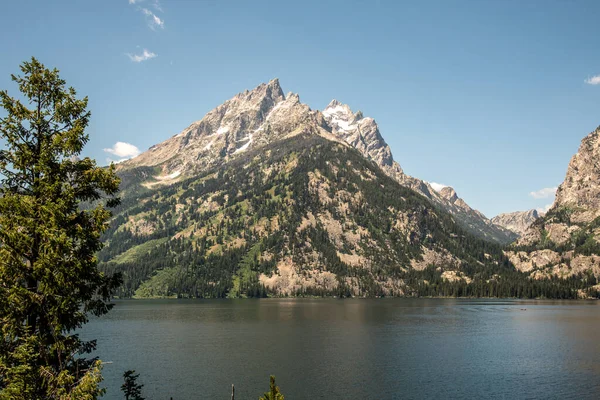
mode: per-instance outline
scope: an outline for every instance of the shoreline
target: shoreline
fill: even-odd
[[[464,297],[442,296],[429,296],[413,297],[407,296],[403,297],[399,296],[379,297],[358,297],[316,296],[275,296],[262,298],[248,297],[235,297],[231,298],[227,297],[219,298],[179,297],[173,296],[162,297],[157,296],[153,297],[114,297],[112,300],[200,300],[264,300],[273,300],[277,299],[286,300],[318,299],[343,300],[379,300],[390,299],[423,300],[442,299],[446,300],[450,299],[463,300],[504,300],[527,301],[598,301],[600,299],[596,298],[561,299],[559,298],[529,298],[507,297]]]

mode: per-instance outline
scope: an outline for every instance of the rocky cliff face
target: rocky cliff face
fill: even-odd
[[[545,215],[537,220],[527,229],[511,251],[506,253],[518,269],[529,272],[532,276],[540,278],[556,275],[560,277],[567,277],[579,275],[600,277],[600,129],[596,129],[583,139],[579,150],[571,159],[564,182],[559,187],[554,204]]]
[[[515,233],[520,236],[524,234],[534,221],[540,217],[539,213],[535,210],[531,210],[527,211],[521,211],[509,213],[500,214],[490,220],[495,224],[511,231]]]
[[[582,140],[579,150],[572,158],[569,164],[565,179],[558,189],[552,209],[568,208],[572,210],[570,216],[570,222],[577,224],[582,224],[591,222],[600,215],[600,126]]]
[[[403,172],[399,164],[394,162],[391,150],[381,135],[377,124],[373,118],[363,116],[362,112],[353,113],[349,106],[341,103],[334,99],[330,103],[323,111],[322,113],[331,127],[334,134],[357,149],[368,158],[374,161],[381,167],[392,170],[399,174]]]
[[[479,218],[489,224],[489,220],[480,212],[471,208],[463,199],[458,196],[455,190],[451,187],[444,187],[438,192],[441,197],[453,206],[449,211],[454,214],[471,214],[472,217]]]
[[[305,133],[316,134],[330,140],[346,144],[356,149],[364,156],[378,165],[386,174],[405,186],[426,197],[439,207],[451,213],[458,222],[471,232],[486,239],[506,244],[517,238],[512,232],[494,224],[487,218],[458,197],[454,198],[435,191],[428,183],[405,174],[399,163],[394,160],[391,150],[383,138],[376,122],[373,118],[363,116],[361,112],[354,113],[349,106],[334,100],[322,111],[312,110],[301,102],[298,95],[291,93],[284,95],[278,80],[274,79],[266,84],[262,84],[253,90],[240,93],[208,113],[205,117],[191,125],[179,134],[153,147],[139,156],[118,165],[118,170],[125,176],[133,170],[144,167],[144,186],[149,188],[171,184],[213,167],[223,165],[250,150],[263,147],[282,139]]]

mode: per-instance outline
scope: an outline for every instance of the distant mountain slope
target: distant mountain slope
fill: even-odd
[[[539,278],[548,276],[573,277],[584,275],[585,279],[595,283],[600,274],[600,126],[584,138],[578,151],[570,161],[565,179],[559,187],[553,206],[543,217],[536,220],[515,245],[513,250],[507,253],[517,268]]]
[[[102,269],[123,272],[126,280],[121,295],[215,297],[314,294],[375,296],[379,295],[466,294],[479,290],[489,294],[522,279],[503,255],[500,247],[472,236],[460,227],[449,214],[432,206],[428,200],[389,177],[374,163],[366,159],[353,147],[326,139],[314,131],[286,138],[261,148],[249,151],[228,163],[167,186],[159,186],[126,195],[106,236],[106,247],[99,253]]]
[[[496,225],[501,226],[515,233],[520,236],[524,234],[534,221],[535,221],[540,217],[539,213],[535,210],[531,210],[527,211],[521,211],[509,213],[500,214],[490,220]]]
[[[361,112],[353,113],[348,106],[333,100],[323,112],[312,110],[300,101],[297,94],[284,95],[278,80],[274,79],[266,84],[262,84],[253,90],[240,93],[208,113],[202,120],[194,123],[179,134],[151,148],[136,158],[119,164],[118,170],[124,177],[124,189],[132,181],[143,181],[146,188],[169,185],[211,168],[225,164],[247,151],[265,146],[282,139],[313,131],[330,140],[346,143],[357,149],[367,158],[373,161],[387,174],[403,185],[416,191],[450,213],[469,231],[486,239],[508,244],[518,237],[514,233],[494,224],[481,213],[473,209],[455,195],[445,196],[437,192],[426,182],[406,175],[393,157],[389,147],[381,135],[377,124],[373,118],[363,116]]]

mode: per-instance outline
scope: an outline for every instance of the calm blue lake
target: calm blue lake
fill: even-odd
[[[581,301],[568,302],[442,299],[264,299],[260,300],[123,300],[106,316],[92,321],[84,330],[84,336],[98,338],[98,354],[106,363],[104,370],[107,399],[122,399],[120,388],[123,370],[134,369],[139,372],[146,399],[230,399],[232,382],[236,388],[236,399],[257,399],[268,387],[270,374],[274,374],[286,399],[461,399],[465,398],[520,399],[600,399],[600,303]]]

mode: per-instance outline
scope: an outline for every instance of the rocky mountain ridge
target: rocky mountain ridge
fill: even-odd
[[[362,112],[353,112],[350,107],[334,99],[323,111],[324,117],[332,128],[332,133],[357,149],[366,157],[376,162],[383,171],[403,185],[414,190],[453,215],[459,223],[471,232],[484,238],[502,243],[508,243],[518,238],[513,232],[495,224],[480,212],[470,207],[463,199],[459,198],[453,188],[447,187],[438,192],[429,183],[405,174],[399,163],[394,160],[391,150],[381,135],[377,124],[373,118],[363,116]]]
[[[515,233],[521,237],[534,222],[540,217],[539,211],[532,209],[534,210],[512,212],[510,213],[503,213],[496,216],[490,220],[495,224],[501,226]]]
[[[306,132],[318,133],[332,140],[337,139],[328,134],[323,116],[300,102],[298,95],[291,93],[285,96],[276,78],[266,84],[262,84],[253,90],[240,93],[208,113],[199,121],[193,123],[180,133],[161,143],[153,146],[147,151],[118,165],[119,171],[140,167],[155,167],[157,174],[147,177],[146,186],[163,185],[178,181],[199,171],[224,164],[247,150],[266,145],[274,141]]]
[[[278,80],[274,79],[250,91],[246,90],[211,111],[203,118],[173,137],[151,148],[137,157],[119,164],[117,170],[126,175],[127,171],[142,167],[151,168],[144,173],[144,184],[147,188],[168,185],[213,167],[222,165],[250,150],[261,147],[282,139],[305,133],[316,134],[333,141],[347,144],[358,150],[368,159],[376,163],[386,174],[405,186],[426,197],[436,205],[449,212],[469,231],[486,239],[506,244],[517,238],[514,233],[495,224],[481,213],[456,196],[447,196],[434,190],[428,183],[405,174],[400,165],[393,158],[391,150],[381,135],[376,121],[372,118],[363,116],[361,112],[354,113],[348,106],[334,99],[323,111],[312,110],[305,104],[301,103],[298,95],[291,93],[284,95]]]

